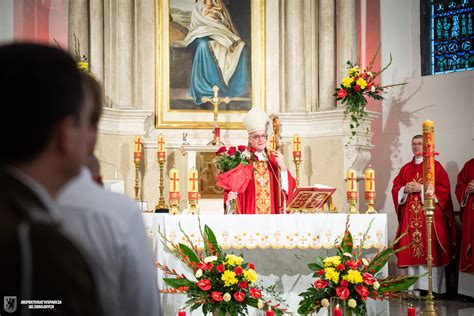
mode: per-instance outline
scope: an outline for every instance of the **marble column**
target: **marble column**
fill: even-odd
[[[94,75],[101,83],[104,82],[104,0],[95,0],[90,2],[89,6],[90,18],[90,52],[89,57],[92,73],[93,71]]]
[[[135,89],[134,94],[134,103],[136,107],[146,110],[154,110],[155,92],[155,21],[154,0],[141,0],[135,2],[136,22],[135,40],[136,44],[135,46],[134,61],[135,66],[134,85]]]
[[[355,63],[358,51],[357,48],[357,35],[356,12],[356,0],[343,0],[338,2],[337,29],[337,82],[340,82],[346,75],[346,62],[349,60]]]
[[[318,36],[319,18],[318,1],[310,0],[304,0],[304,19],[305,55],[306,101],[306,110],[310,112],[317,111],[319,99],[318,92],[318,61],[319,41]]]
[[[285,63],[286,83],[285,103],[287,112],[306,112],[306,106],[305,101],[306,97],[305,86],[305,72],[304,49],[304,2],[299,0],[297,1],[285,1],[285,24],[286,37],[285,41],[286,45],[286,59]]]
[[[83,55],[89,56],[89,23],[88,4],[88,0],[77,0],[69,2],[68,21],[68,43],[70,52],[74,53],[74,34],[79,41],[80,45],[80,54]]]
[[[335,97],[333,96],[336,84],[335,65],[336,56],[335,53],[335,0],[320,0],[319,3],[319,110],[331,110],[335,108]]]

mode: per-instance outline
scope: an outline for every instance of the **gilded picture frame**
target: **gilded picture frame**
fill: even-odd
[[[212,68],[212,61],[214,61],[223,84],[219,97],[231,96],[230,104],[220,103],[219,108],[219,127],[226,129],[243,129],[242,121],[249,109],[253,107],[266,108],[265,82],[266,78],[265,37],[265,0],[156,0],[156,29],[155,88],[156,92],[155,109],[155,128],[211,129],[214,125],[212,103],[199,103],[202,96],[209,96],[209,88],[200,90],[202,82],[210,84],[213,79],[203,78],[199,70],[205,68],[204,74],[209,73],[208,68]],[[216,59],[216,56],[222,56],[212,50],[215,44],[212,37],[208,37],[209,41],[198,46],[193,34],[203,34],[196,29],[201,13],[205,17],[221,14],[225,17],[229,16],[229,24],[236,29],[235,33],[243,39],[233,43],[244,42],[240,51],[232,45],[230,53],[239,53],[240,58],[234,58],[235,70],[228,76],[228,66],[219,67],[221,60]],[[218,7],[214,12],[203,7],[208,3],[217,3],[229,8],[224,10]],[[202,50],[211,52],[205,60],[201,54]],[[232,65],[232,59],[225,58],[226,65]],[[199,17],[193,22],[191,27],[190,19],[195,19],[195,15]],[[195,6],[192,12],[188,11],[191,5]],[[234,79],[238,76],[247,80]],[[238,82],[242,83],[239,91]],[[226,19],[219,17],[218,21]],[[223,56],[233,55],[229,53]]]

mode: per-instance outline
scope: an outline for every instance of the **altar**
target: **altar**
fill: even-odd
[[[196,244],[202,246],[202,238],[199,228],[199,222],[212,228],[221,247],[229,252],[243,255],[246,261],[253,262],[260,277],[256,284],[267,287],[275,284],[277,289],[281,294],[276,297],[285,301],[289,311],[295,315],[300,297],[297,295],[311,285],[315,281],[307,264],[314,261],[317,255],[331,255],[335,253],[335,247],[343,237],[347,214],[309,214],[275,215],[203,215],[199,217],[194,215],[169,215],[144,213],[144,219],[148,237],[152,246],[155,260],[189,276],[191,272],[169,253],[165,249],[160,240],[159,231],[174,243],[186,242],[180,227]],[[354,239],[354,246],[359,245],[362,237],[369,227],[369,223],[373,220],[363,250],[369,257],[387,245],[387,214],[355,214],[350,216],[350,229]],[[184,304],[187,296],[179,294],[160,294],[163,315],[175,315]],[[368,300],[369,315],[388,315],[388,303]],[[162,271],[158,271],[158,285],[160,290],[164,288]],[[249,309],[249,315],[261,315],[258,310]],[[189,315],[203,315],[198,309]],[[322,310],[318,315],[327,315],[326,311]],[[387,272],[386,268],[382,271]]]

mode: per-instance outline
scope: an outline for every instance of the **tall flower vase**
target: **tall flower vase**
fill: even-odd
[[[227,310],[225,313],[220,311],[218,308],[216,311],[215,309],[212,313],[213,316],[230,316],[230,314]]]

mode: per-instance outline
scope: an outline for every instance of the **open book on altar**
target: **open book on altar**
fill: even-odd
[[[324,185],[317,184],[317,185],[310,187],[300,187],[296,189],[291,198],[287,206],[287,211],[292,212],[297,212],[310,213],[321,212],[323,207],[328,201],[336,190],[336,188],[331,187]]]

